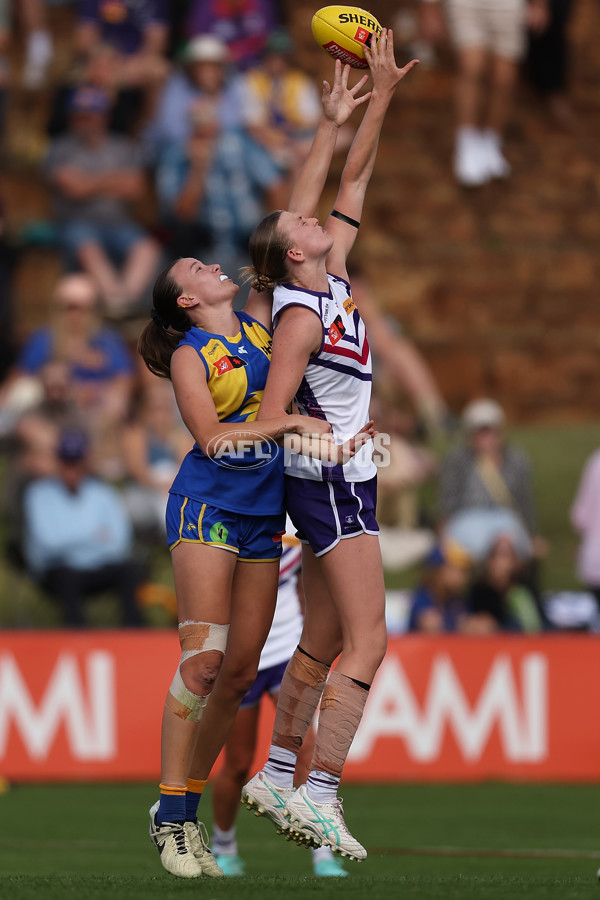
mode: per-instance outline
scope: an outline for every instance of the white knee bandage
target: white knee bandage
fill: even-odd
[[[181,666],[186,660],[198,654],[214,651],[224,654],[226,647],[229,626],[209,623],[187,621],[179,625],[179,638],[182,651],[180,662],[167,696],[166,704],[169,709],[181,718],[195,722],[199,722],[202,717],[208,698],[189,691],[184,682],[181,675]]]

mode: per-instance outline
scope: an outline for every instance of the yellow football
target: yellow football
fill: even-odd
[[[369,12],[357,7],[337,5],[324,7],[314,14],[311,25],[313,35],[318,44],[335,59],[340,59],[343,64],[348,64],[354,68],[368,68],[368,64],[364,56],[364,45],[370,46],[372,34],[380,35],[381,26],[375,17]]]

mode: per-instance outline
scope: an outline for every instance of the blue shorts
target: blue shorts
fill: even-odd
[[[284,673],[289,662],[285,661],[274,666],[270,667],[258,672],[255,682],[244,697],[239,708],[249,708],[257,706],[260,702],[263,695],[267,693],[272,696],[279,691]]]
[[[166,515],[167,539],[170,551],[181,542],[198,543],[214,546],[236,553],[240,560],[261,562],[280,559],[282,551],[282,536],[285,531],[285,515],[256,516],[232,512],[177,494],[170,494],[167,502]]]
[[[365,482],[324,482],[285,476],[285,500],[287,510],[297,530],[297,535],[303,543],[308,543],[316,556],[320,556],[332,549],[343,539],[352,537],[362,533],[379,534],[379,528],[376,520],[377,482],[376,476]]]

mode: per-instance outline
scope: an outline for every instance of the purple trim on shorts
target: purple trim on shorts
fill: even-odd
[[[317,481],[285,475],[285,495],[286,507],[302,541],[309,544],[315,555],[320,556],[332,549],[342,540],[362,533],[379,534],[379,528],[376,520],[377,476],[363,482]]]
[[[279,690],[283,676],[288,663],[288,659],[283,662],[259,671],[254,683],[242,700],[239,708],[249,708],[258,705],[263,695],[267,693],[271,695],[275,693]]]

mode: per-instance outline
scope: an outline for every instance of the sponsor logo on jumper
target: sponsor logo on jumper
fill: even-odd
[[[226,468],[239,470],[240,467],[247,468],[259,468],[272,462],[277,456],[278,448],[275,442],[266,435],[258,431],[245,427],[244,423],[239,423],[240,430],[244,430],[245,438],[236,439],[220,436],[216,436],[207,443],[206,454],[216,465]]]
[[[349,315],[356,309],[356,305],[352,297],[350,296],[344,301],[343,305],[345,312]]]
[[[246,348],[242,345],[241,344],[238,348],[239,353],[242,354],[247,354],[247,352]]]
[[[335,345],[342,339],[346,331],[340,315],[338,315],[328,330],[328,334],[330,342]]]
[[[220,376],[235,369],[247,366],[246,362],[238,356],[225,355],[213,363],[217,371],[217,375]]]

